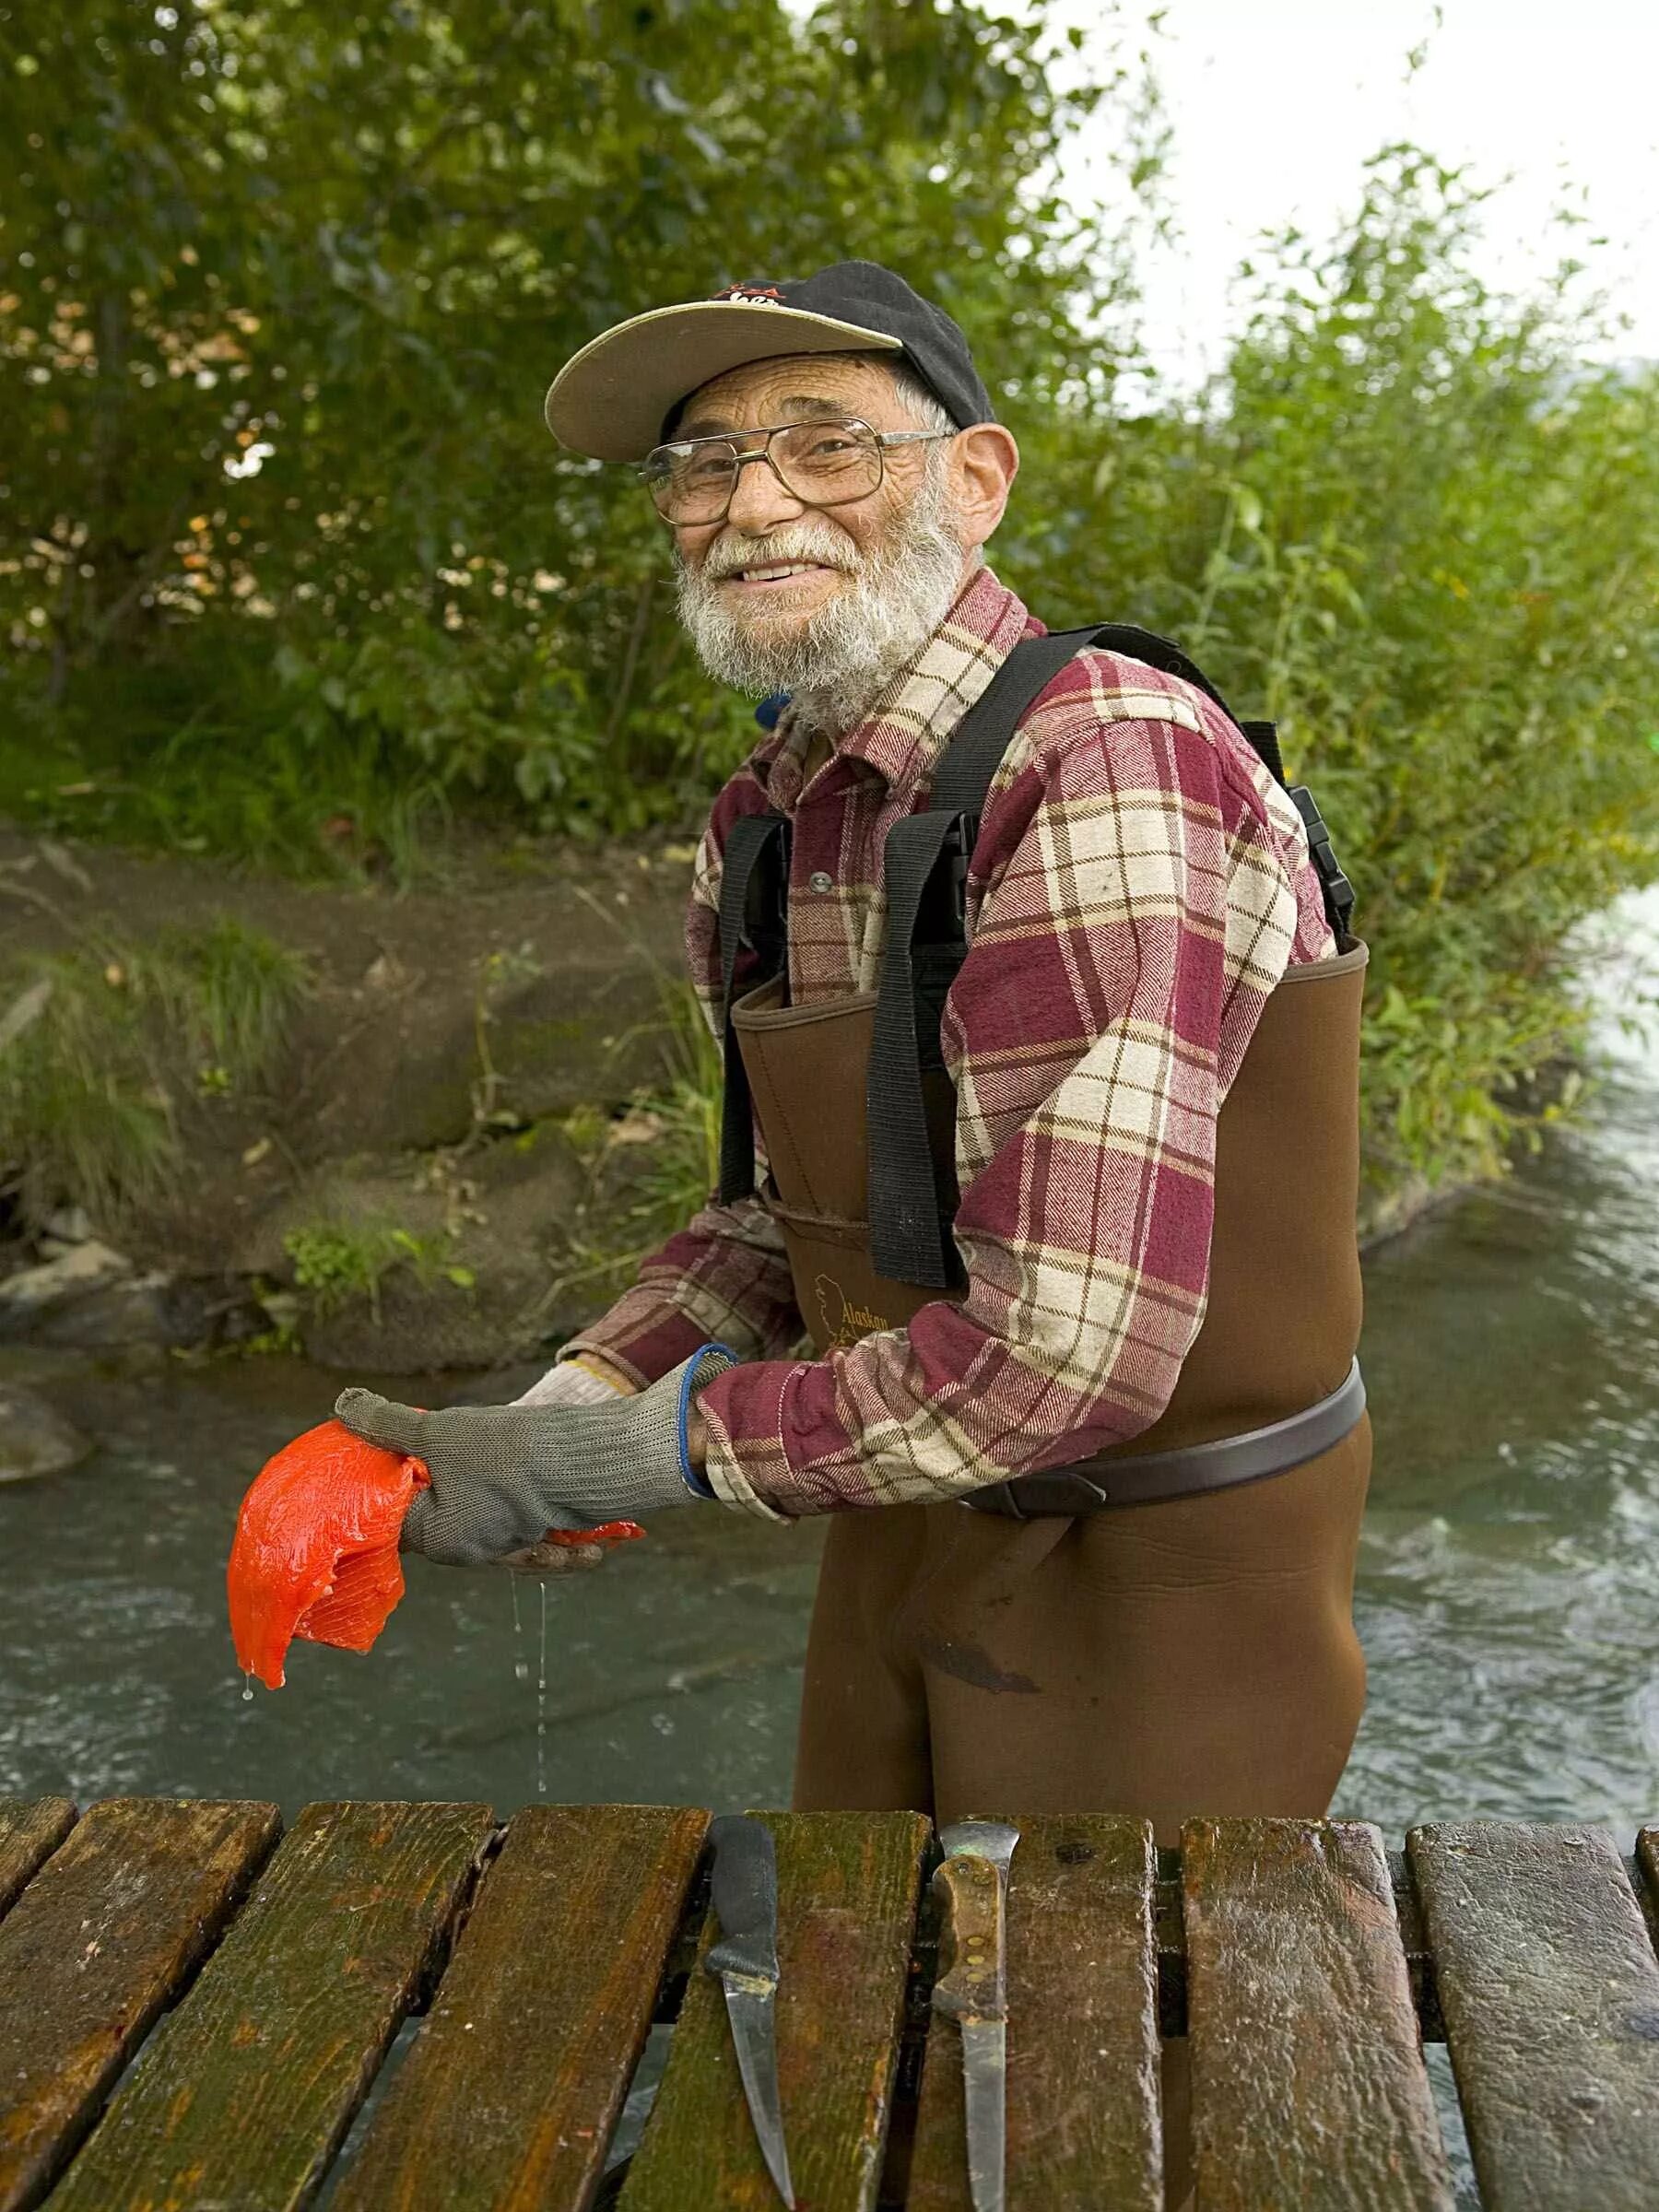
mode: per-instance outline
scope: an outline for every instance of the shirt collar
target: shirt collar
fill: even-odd
[[[928,776],[958,724],[1023,636],[1043,631],[1017,594],[1001,584],[988,566],[978,568],[943,622],[914,658],[888,683],[858,726],[836,740],[835,758],[864,760],[895,788],[908,788]],[[774,805],[791,809],[799,792],[799,769],[806,740],[786,708],[772,733],[750,754],[749,762]]]

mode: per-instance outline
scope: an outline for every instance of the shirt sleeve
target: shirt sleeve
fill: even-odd
[[[949,1499],[989,1482],[1069,1463],[1142,1432],[1162,1413],[1206,1310],[1217,1116],[1267,996],[1306,931],[1293,868],[1308,857],[1300,818],[1223,717],[1182,688],[1159,688],[1124,712],[1084,655],[1069,693],[1029,716],[994,786],[974,860],[983,884],[968,955],[947,1000],[941,1040],[957,1088],[958,1241],[968,1275],[964,1299],[929,1302],[909,1322],[815,1359],[771,1360],[735,1367],[700,1392],[711,1487],[726,1504],[771,1517]]]
[[[657,1380],[711,1340],[724,1344],[745,1360],[771,1361],[797,1343],[803,1329],[781,1230],[753,1195],[724,1205],[712,1193],[706,1206],[641,1267],[636,1282],[604,1314],[561,1347],[561,1359],[585,1349],[600,1354],[642,1387]],[[720,870],[725,831],[736,813],[755,804],[759,786],[737,778],[723,792],[699,849],[686,927],[686,947],[690,978],[705,1019],[718,1042],[721,1037],[718,917]]]
[[[712,1340],[724,1344],[743,1359],[765,1361],[789,1349],[803,1334],[786,1253],[775,1225],[755,1198],[724,1206],[713,1199],[642,1265],[636,1281],[598,1321],[584,1328],[561,1349],[561,1359],[584,1349],[601,1354],[643,1388]]]

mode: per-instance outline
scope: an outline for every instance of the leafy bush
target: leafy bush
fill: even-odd
[[[1536,1077],[1569,1051],[1581,1028],[1570,949],[1577,922],[1659,872],[1659,380],[1652,366],[1592,371],[1578,358],[1594,319],[1577,307],[1571,276],[1531,304],[1492,297],[1470,267],[1476,197],[1458,177],[1406,148],[1373,163],[1364,203],[1344,238],[1324,253],[1291,239],[1257,271],[1262,298],[1225,374],[1198,405],[1122,422],[1057,418],[1035,443],[1037,485],[1005,566],[1050,619],[1133,618],[1179,637],[1243,712],[1278,717],[1289,772],[1311,780],[1359,895],[1359,928],[1373,948],[1366,1027],[1365,1153],[1373,1187],[1495,1171],[1516,1131],[1535,1122]]]
[[[895,261],[995,335],[1002,373],[1043,385],[1089,357],[1065,306],[1110,295],[1119,258],[1061,211],[1049,184],[1059,140],[1100,92],[1050,89],[1051,32],[973,5],[940,11],[895,0],[830,0],[805,18],[780,0],[606,0],[513,11],[479,0],[339,15],[304,0],[135,9],[126,0],[67,0],[43,17],[0,22],[0,192],[12,251],[0,303],[0,375],[22,429],[0,457],[0,622],[14,665],[0,724],[29,735],[0,770],[0,798],[131,835],[135,830],[327,865],[334,817],[377,839],[391,793],[488,797],[566,830],[618,833],[688,814],[746,735],[745,710],[699,681],[667,612],[661,528],[629,478],[555,449],[539,418],[540,394],[557,365],[607,321],[749,275],[864,253]]]

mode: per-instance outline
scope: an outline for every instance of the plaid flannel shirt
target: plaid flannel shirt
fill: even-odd
[[[952,1498],[984,1483],[1064,1465],[1139,1434],[1163,1412],[1206,1308],[1217,1118],[1267,996],[1289,964],[1329,957],[1335,947],[1300,818],[1231,721],[1196,688],[1132,660],[1091,648],[1075,658],[1025,715],[989,792],[966,888],[970,950],[946,1004],[941,1047],[957,1088],[958,1242],[967,1269],[967,1294],[820,1358],[794,1356],[803,1332],[781,1235],[757,1199],[706,1206],[642,1268],[637,1284],[564,1349],[596,1351],[643,1384],[715,1337],[743,1361],[700,1391],[711,1487],[726,1504],[771,1517]],[[935,767],[954,728],[1020,637],[1041,633],[1018,597],[982,568],[931,641],[801,790],[806,735],[785,712],[717,797],[697,859],[686,937],[691,976],[719,1035],[718,892],[725,836],[738,816],[774,807],[794,817],[788,926],[790,998],[806,1006],[877,987],[887,926],[880,868],[887,830],[925,803]]]

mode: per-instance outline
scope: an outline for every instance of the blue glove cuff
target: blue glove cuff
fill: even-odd
[[[717,1495],[703,1477],[692,1468],[688,1452],[688,1419],[692,1390],[737,1363],[735,1355],[727,1347],[712,1341],[704,1345],[687,1363],[681,1376],[677,1410],[677,1433],[680,1473],[688,1488],[698,1497],[712,1500]],[[719,1364],[714,1364],[710,1355],[716,1355]]]

